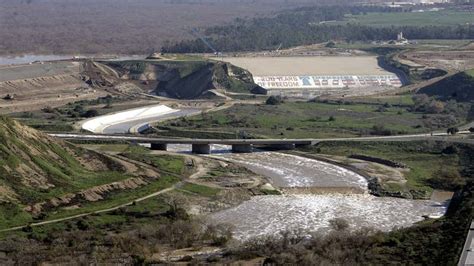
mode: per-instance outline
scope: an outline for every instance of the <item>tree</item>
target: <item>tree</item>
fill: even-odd
[[[329,41],[325,46],[325,47],[330,48],[334,48],[335,47],[335,43],[333,41]]]
[[[447,134],[454,135],[458,133],[459,131],[460,130],[456,127],[451,127],[447,129]]]
[[[414,107],[413,107],[415,111],[425,111],[426,106],[429,102],[429,97],[425,94],[417,94],[413,96],[412,99],[414,103]]]
[[[91,109],[85,112],[81,115],[82,117],[89,118],[97,116],[99,114],[97,110],[93,109]]]

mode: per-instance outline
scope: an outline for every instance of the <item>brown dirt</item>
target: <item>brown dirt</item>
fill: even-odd
[[[474,52],[473,48],[468,50],[464,50],[440,51],[417,51],[407,52],[400,55],[400,58],[403,59],[408,60],[416,64],[433,68],[437,68],[444,69],[448,71],[461,71],[474,68]]]

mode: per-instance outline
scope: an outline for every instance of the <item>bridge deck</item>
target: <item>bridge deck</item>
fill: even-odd
[[[178,139],[170,138],[159,138],[141,137],[118,135],[101,135],[91,134],[87,135],[83,134],[49,134],[52,136],[65,139],[88,140],[120,141],[127,141],[139,143],[173,144],[209,144],[232,145],[244,144],[263,145],[293,144],[300,145],[309,145],[313,143],[313,139],[196,139],[182,138]]]

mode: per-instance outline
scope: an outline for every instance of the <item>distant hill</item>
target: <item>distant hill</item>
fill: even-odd
[[[83,200],[93,201],[101,199],[102,194],[114,189],[106,186],[110,183],[133,179],[133,175],[126,174],[126,168],[118,161],[97,153],[80,148],[25,126],[9,118],[0,116],[0,228],[30,222],[32,218],[38,216],[43,212],[61,206],[78,204]]]
[[[474,69],[468,71],[462,72],[445,78],[437,82],[426,87],[420,89],[417,93],[422,94],[426,94],[429,96],[434,96],[439,98],[442,100],[449,100],[453,99],[460,102],[474,102]]]

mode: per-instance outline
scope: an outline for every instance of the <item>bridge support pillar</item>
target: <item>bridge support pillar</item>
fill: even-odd
[[[211,152],[211,146],[208,144],[192,144],[192,152],[198,154],[210,154]]]
[[[292,150],[296,148],[296,146],[297,145],[288,143],[286,144],[273,144],[269,146],[271,148],[269,149],[276,150]]]
[[[149,149],[154,150],[159,150],[166,151],[167,149],[167,144],[165,143],[151,143],[151,148]]]
[[[251,153],[253,150],[253,145],[251,144],[233,144],[232,147],[232,151],[236,153]]]

